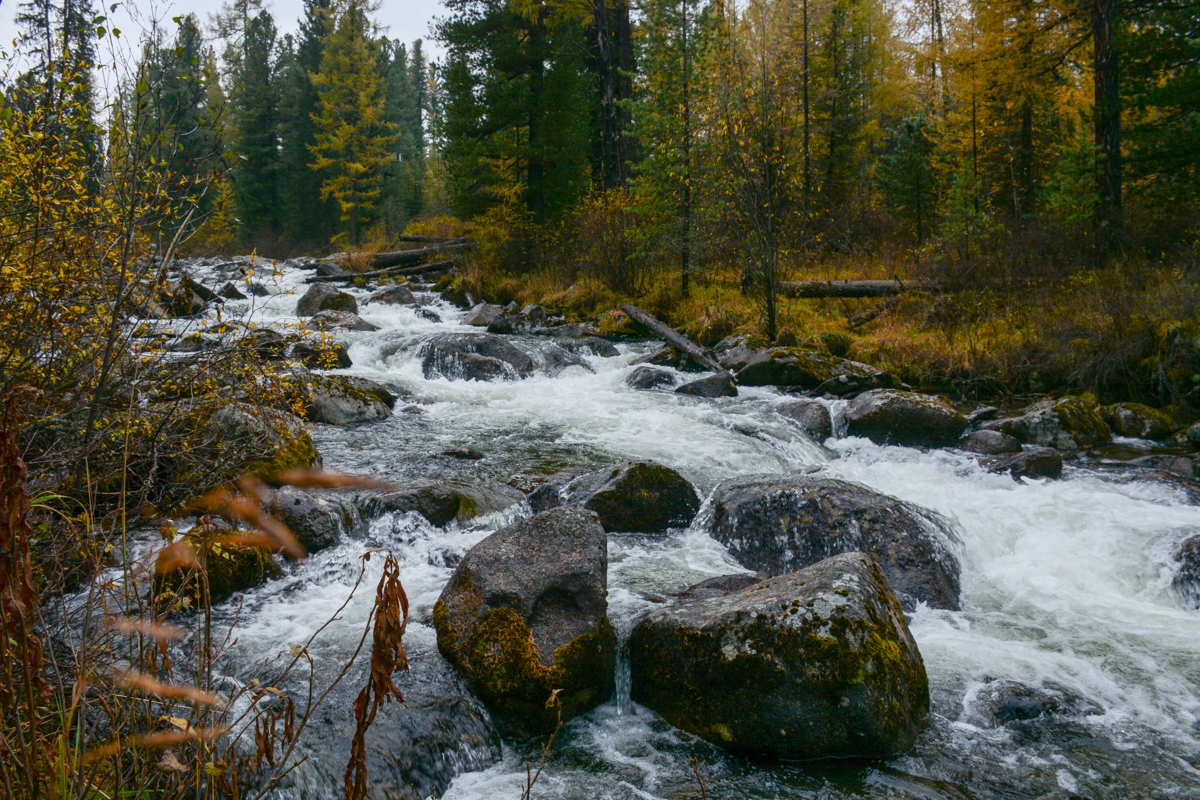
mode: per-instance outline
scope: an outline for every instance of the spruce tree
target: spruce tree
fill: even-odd
[[[276,128],[278,99],[273,60],[276,34],[275,25],[269,12],[262,11],[250,21],[245,31],[244,56],[237,71],[234,96],[236,111],[236,133],[234,148],[237,157],[234,173],[237,212],[242,233],[248,235],[274,230],[278,217],[278,145]]]

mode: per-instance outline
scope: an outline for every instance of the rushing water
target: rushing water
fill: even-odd
[[[446,321],[433,323],[405,307],[366,305],[359,310],[380,332],[341,334],[355,365],[345,372],[407,388],[423,413],[397,413],[386,421],[354,427],[313,426],[327,468],[413,483],[446,482],[497,489],[517,474],[609,465],[627,459],[655,459],[676,468],[705,495],[722,479],[753,473],[811,472],[857,482],[941,513],[958,529],[963,584],[961,613],[919,607],[908,620],[929,672],[933,705],[930,723],[912,753],[885,762],[770,764],[734,757],[679,731],[628,699],[628,673],[618,674],[618,698],[563,727],[533,796],[571,798],[1030,798],[1063,788],[1094,798],[1200,798],[1200,613],[1186,610],[1171,585],[1174,546],[1191,530],[1200,529],[1200,513],[1181,489],[1098,466],[1068,466],[1063,481],[1020,481],[984,472],[965,454],[877,446],[857,438],[814,443],[773,410],[788,398],[771,389],[742,389],[739,397],[714,400],[631,390],[623,382],[646,345],[623,345],[619,357],[586,359],[589,366],[517,381],[488,383],[423,378],[418,354],[421,341],[437,332],[463,331],[457,311],[430,294],[419,297]],[[350,592],[365,549],[383,546],[397,555],[415,616],[405,640],[415,662],[440,659],[428,615],[457,558],[489,533],[530,512],[522,504],[441,530],[412,515],[386,516],[245,598],[234,656],[247,664],[307,639]],[[609,614],[622,636],[662,596],[714,575],[743,571],[698,523],[665,536],[611,535],[609,542]],[[1063,688],[1085,700],[1091,712],[987,728],[972,707],[981,685],[997,678]],[[456,800],[519,797],[528,763],[541,755],[536,743],[506,744],[499,764],[458,776],[443,796]],[[381,566],[376,558],[367,564],[366,587],[312,647],[318,674],[344,660],[358,641]],[[291,326],[304,272],[276,274],[279,295],[226,305],[225,314],[244,313],[260,324]],[[335,795],[344,763],[324,763],[314,751],[307,792]],[[483,460],[466,461],[439,455],[453,446],[482,450]],[[517,337],[513,341],[539,359],[545,340]],[[347,736],[344,726],[330,721],[328,736]]]

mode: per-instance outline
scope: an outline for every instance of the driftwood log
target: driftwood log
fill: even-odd
[[[371,265],[375,270],[401,265],[407,265],[417,263],[429,255],[463,251],[474,247],[474,243],[460,239],[431,245],[417,249],[377,253],[372,256]]]
[[[921,281],[875,280],[844,280],[840,281],[804,281],[780,282],[780,292],[788,296],[806,298],[865,298],[894,296],[909,291],[932,291],[936,288],[931,284]]]
[[[661,338],[713,371],[720,372],[726,371],[706,350],[676,331],[640,309],[629,304],[623,304],[619,308],[636,322],[650,330]]]

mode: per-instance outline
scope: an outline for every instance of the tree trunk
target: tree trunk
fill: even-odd
[[[1112,41],[1117,20],[1117,0],[1093,0],[1094,78],[1094,138],[1099,157],[1097,186],[1099,195],[1096,216],[1097,240],[1106,251],[1114,249],[1120,232],[1122,212],[1122,181],[1119,77],[1118,54]]]
[[[629,304],[622,304],[620,309],[636,322],[644,326],[670,344],[716,372],[725,372],[724,368],[704,349],[689,339],[637,307]]]

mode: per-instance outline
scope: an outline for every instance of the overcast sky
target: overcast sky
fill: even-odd
[[[153,18],[165,20],[168,31],[175,30],[171,18],[182,14],[195,13],[207,30],[209,15],[220,9],[223,0],[178,0],[171,2],[160,0],[135,0],[120,4],[116,11],[111,13],[111,25],[122,30],[121,39],[135,41]],[[424,40],[425,53],[434,57],[440,55],[440,50],[431,39],[429,27],[434,17],[445,13],[439,0],[383,0],[373,19],[385,26],[388,37],[409,43],[418,38]],[[302,0],[266,0],[265,6],[270,10],[280,34],[296,31],[303,6]],[[0,0],[0,49],[11,51],[11,43],[16,33],[14,18],[19,0]],[[92,0],[98,8],[103,4],[107,13],[107,7],[113,0]],[[0,65],[0,75],[6,71]]]

